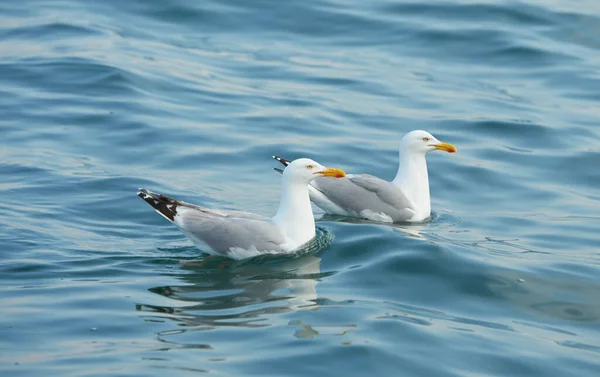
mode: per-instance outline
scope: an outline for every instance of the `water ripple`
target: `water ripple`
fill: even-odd
[[[35,1],[0,4],[0,131],[0,218],[2,322],[0,328],[2,370],[9,374],[73,376],[107,374],[159,376],[170,370],[179,374],[261,375],[277,373],[292,375],[464,375],[597,376],[598,366],[599,279],[598,222],[600,177],[597,118],[600,9],[595,1],[510,3],[461,1],[422,3],[411,1],[208,1],[200,3],[185,1]],[[280,180],[270,156],[309,157],[353,173],[370,173],[390,180],[396,172],[399,140],[406,131],[424,128],[459,147],[456,154],[431,153],[428,158],[433,215],[430,223],[388,225],[327,215],[316,210],[320,237],[305,253],[235,262],[202,254],[175,228],[154,213],[134,194],[142,186],[197,204],[273,215],[277,208]]]

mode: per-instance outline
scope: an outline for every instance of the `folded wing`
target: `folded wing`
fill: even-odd
[[[282,246],[286,243],[286,239],[279,229],[268,219],[259,219],[251,217],[240,217],[235,214],[223,216],[223,211],[217,216],[192,208],[185,208],[180,211],[180,217],[176,219],[175,223],[198,247],[207,246],[216,253],[226,255],[235,250],[247,251],[251,250],[276,253],[284,251]]]
[[[415,212],[412,204],[394,184],[371,175],[361,174],[359,175],[349,175],[345,178],[333,179],[326,177],[316,179],[311,185],[322,195],[311,195],[316,205],[321,206],[317,197],[325,198],[332,203],[323,203],[323,205],[332,204],[351,214],[380,221],[384,217],[389,221],[407,221],[411,219]]]
[[[282,252],[287,239],[270,219],[259,215],[238,211],[215,210],[191,204],[140,188],[138,195],[154,208],[158,212],[174,224],[202,250],[212,254],[228,255],[233,252],[242,252],[250,250],[275,253]]]

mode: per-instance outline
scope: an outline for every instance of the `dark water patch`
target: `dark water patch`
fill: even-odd
[[[477,20],[477,24],[490,24],[496,26],[500,26],[513,25],[518,27],[526,24],[530,27],[549,26],[553,24],[554,15],[546,10],[539,7],[529,6],[522,3],[520,7],[509,8],[495,4],[446,4],[442,3],[424,4],[406,2],[402,4],[384,4],[381,8],[382,13],[386,13],[390,12],[406,18],[425,18],[444,19],[446,22],[453,21],[461,24],[466,21]]]
[[[599,353],[600,351],[600,346],[587,344],[578,342],[570,341],[565,341],[557,343],[560,345],[566,347],[574,348],[578,350],[582,350]]]
[[[4,28],[3,32],[0,32],[0,36],[4,39],[13,39],[20,40],[35,39],[41,41],[54,41],[58,39],[73,38],[79,38],[87,36],[92,36],[101,35],[100,31],[97,29],[75,23],[55,22],[39,22],[36,24],[31,24],[17,28]]]
[[[106,88],[106,84],[125,82],[123,73],[117,68],[87,59],[72,57],[65,58],[37,59],[32,58],[21,60],[18,64],[4,64],[2,70],[4,74],[0,79],[4,81],[25,81],[42,88],[48,89],[59,86],[62,91],[72,92],[76,87],[78,95],[83,95],[81,91],[87,88],[90,95],[93,86],[94,94],[99,94],[96,87],[98,83],[103,83],[104,94],[122,94],[127,87],[121,84],[113,88],[112,92]]]

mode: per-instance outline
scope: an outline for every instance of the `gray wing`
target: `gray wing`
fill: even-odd
[[[245,250],[255,249],[259,251],[274,252],[283,252],[282,246],[286,241],[284,236],[278,228],[269,219],[244,213],[224,211],[213,212],[202,211],[195,208],[179,208],[179,215],[174,222],[181,230],[199,246],[207,246],[217,253],[227,255],[233,247]]]
[[[271,220],[259,215],[238,211],[215,210],[177,200],[145,189],[140,189],[138,195],[149,204],[160,214],[174,224],[200,248],[207,252],[211,251],[226,255],[233,248],[248,250],[255,248],[259,251],[283,252],[282,246],[286,241],[284,236]]]
[[[371,175],[363,174],[359,175],[349,175],[344,178],[335,178],[325,177],[319,178],[313,181],[312,186],[318,190],[332,202],[346,211],[352,212],[359,215],[364,211],[370,211],[387,215],[394,221],[408,221],[414,214],[413,206],[411,202],[394,184]]]

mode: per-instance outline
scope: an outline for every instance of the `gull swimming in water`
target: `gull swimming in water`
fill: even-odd
[[[235,259],[242,259],[262,254],[293,253],[315,237],[315,224],[308,191],[308,184],[318,177],[344,177],[346,173],[336,168],[328,168],[310,159],[300,158],[288,164],[283,175],[279,208],[275,216],[269,218],[245,212],[211,209],[187,203],[144,189],[139,189],[138,195],[149,204],[160,214],[180,229],[199,249],[210,254],[226,256]]]
[[[425,156],[429,151],[440,150],[452,153],[456,152],[456,147],[451,144],[441,142],[428,132],[420,130],[408,132],[402,139],[399,150],[399,167],[395,178],[390,182],[368,174],[349,174],[344,178],[334,180],[326,177],[319,178],[309,183],[310,200],[327,213],[345,216],[356,217],[383,222],[421,222],[427,220],[431,215],[429,183],[427,165]],[[290,162],[283,158],[272,156],[286,167]]]

